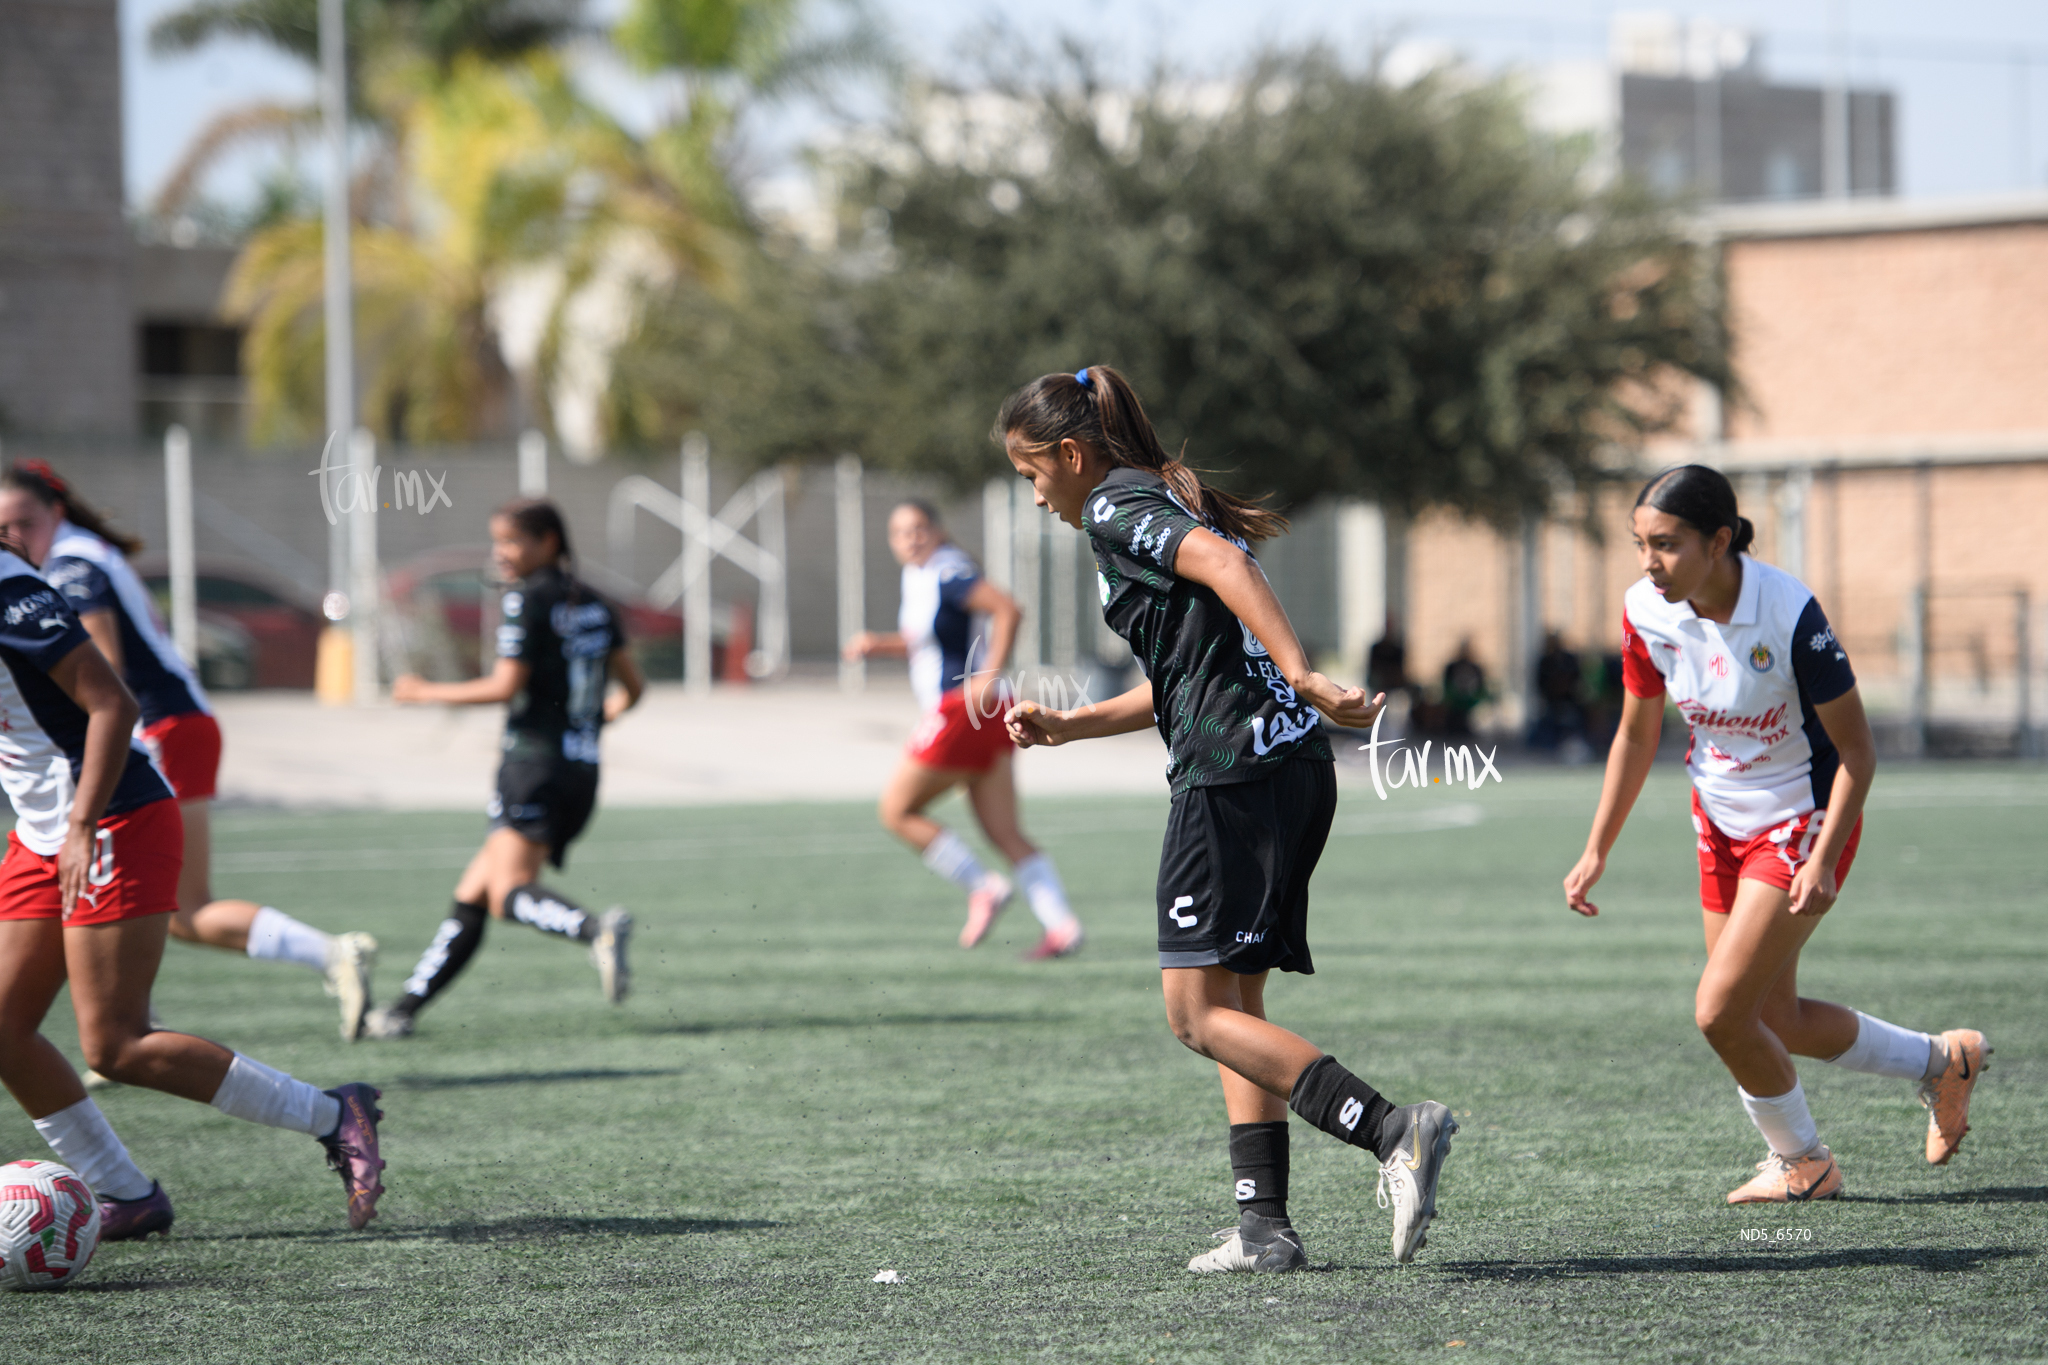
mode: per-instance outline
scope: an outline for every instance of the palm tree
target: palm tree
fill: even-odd
[[[635,0],[617,34],[621,49],[642,69],[681,76],[686,97],[654,133],[637,138],[578,93],[555,46],[581,29],[582,0],[351,0],[352,74],[372,150],[356,179],[354,252],[363,420],[390,439],[459,440],[500,432],[528,415],[587,451],[602,446],[610,351],[632,330],[643,294],[680,277],[716,282],[747,233],[720,151],[737,103],[754,90],[774,96],[879,49],[866,29],[816,42],[794,37],[795,0]],[[313,432],[321,423],[320,225],[294,219],[258,232],[238,260],[226,302],[249,323],[244,362],[251,379],[253,437],[272,440]],[[252,35],[309,58],[317,0],[201,0],[158,24],[152,39],[169,47],[224,34]],[[277,108],[240,111],[200,138],[166,189],[188,194],[208,162],[245,138],[294,134],[303,115]]]

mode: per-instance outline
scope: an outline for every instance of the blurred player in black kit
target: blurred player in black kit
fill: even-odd
[[[458,976],[482,942],[487,916],[511,919],[590,946],[607,1000],[621,1003],[630,989],[627,949],[633,919],[618,906],[596,915],[537,882],[544,860],[559,868],[594,808],[599,778],[599,732],[640,700],[645,684],[613,607],[572,575],[569,537],[558,507],[545,499],[522,499],[502,507],[491,519],[492,563],[506,588],[494,670],[485,677],[461,683],[434,683],[409,674],[394,681],[392,696],[398,702],[467,705],[509,703],[502,762],[490,808],[491,831],[455,887],[453,907],[392,1006],[370,1012],[365,1036],[386,1039],[410,1036],[420,1009]]]

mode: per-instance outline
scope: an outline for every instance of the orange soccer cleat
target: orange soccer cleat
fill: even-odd
[[[1830,1150],[1824,1145],[1801,1157],[1787,1157],[1774,1153],[1755,1166],[1759,1175],[1727,1195],[1728,1204],[1771,1202],[1786,1203],[1838,1198],[1843,1188],[1843,1178]]]
[[[1970,1130],[1967,1119],[1971,1094],[1993,1049],[1989,1047],[1983,1035],[1976,1030],[1954,1029],[1939,1035],[1948,1055],[1948,1067],[1938,1076],[1921,1084],[1918,1099],[1929,1111],[1925,1158],[1933,1165],[1946,1165]]]

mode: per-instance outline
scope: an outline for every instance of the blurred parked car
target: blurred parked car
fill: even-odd
[[[491,636],[497,624],[498,586],[490,576],[488,547],[475,545],[448,547],[427,552],[386,571],[386,595],[397,624],[396,638],[387,633],[387,643],[404,656],[389,673],[409,669],[443,681],[478,677],[495,653]],[[575,572],[622,611],[628,638],[644,671],[653,679],[673,679],[681,675],[681,620],[677,611],[647,606],[638,585],[600,567],[578,563]],[[723,670],[724,641],[714,621],[714,670]]]
[[[244,560],[200,555],[197,565],[199,671],[202,685],[211,690],[228,691],[256,688],[312,688],[317,642],[323,623],[314,595],[292,581]],[[142,556],[134,564],[156,602],[159,615],[167,621],[170,613],[167,565],[161,556]]]

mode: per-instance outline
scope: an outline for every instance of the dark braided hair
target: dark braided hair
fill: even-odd
[[[1091,445],[1115,466],[1132,467],[1160,474],[1177,500],[1218,532],[1250,542],[1266,541],[1287,531],[1287,518],[1245,498],[1205,485],[1187,465],[1165,451],[1137,395],[1119,372],[1108,366],[1091,366],[1076,372],[1045,375],[1015,392],[1002,404],[992,436],[1000,444],[1013,434],[1032,454],[1056,448],[1061,440],[1071,439]]]
[[[1736,496],[1731,483],[1722,472],[1703,465],[1692,464],[1670,467],[1654,476],[1639,493],[1635,507],[1649,506],[1679,519],[1710,539],[1724,526],[1731,531],[1730,553],[1747,552],[1754,541],[1754,524],[1738,514]]]
[[[127,556],[134,556],[144,548],[144,542],[138,537],[113,529],[103,515],[82,500],[65,480],[42,459],[25,459],[12,462],[0,474],[0,488],[30,492],[45,507],[62,507],[64,518],[72,524],[110,543]]]

